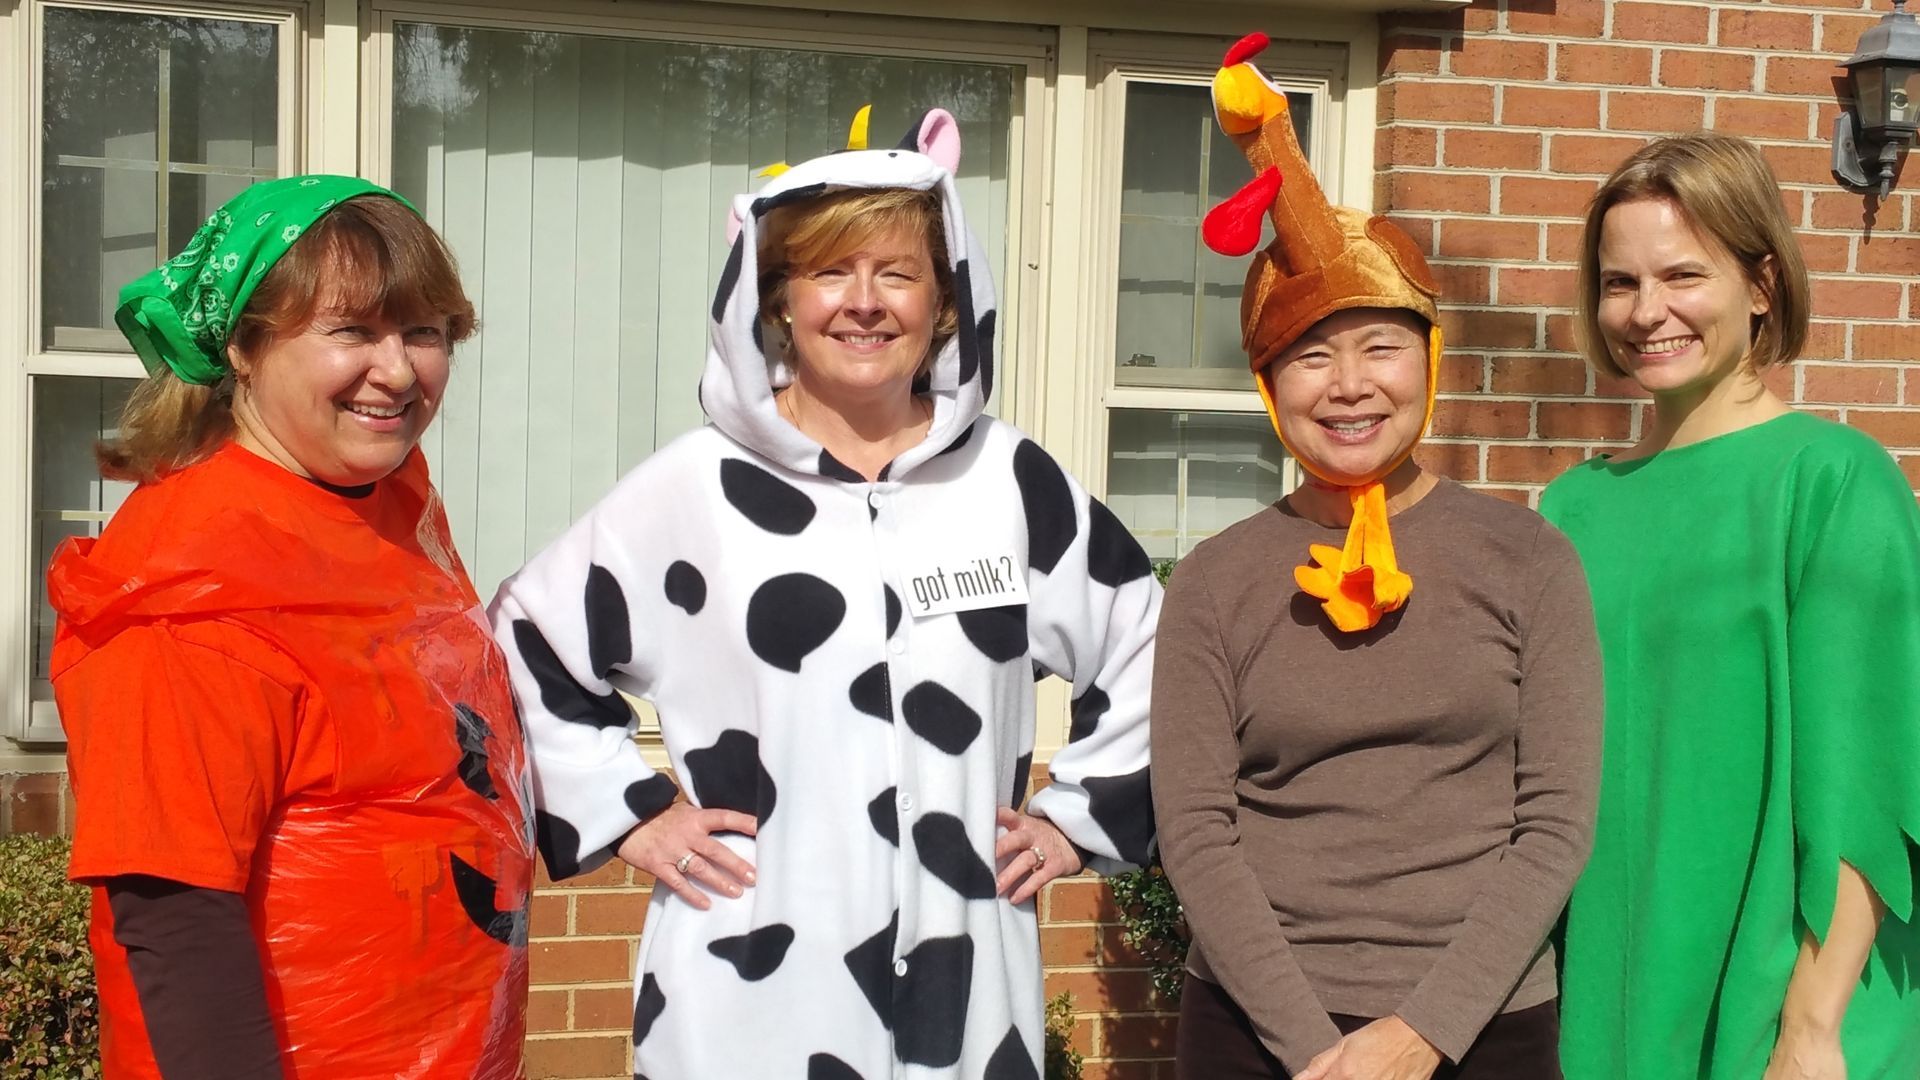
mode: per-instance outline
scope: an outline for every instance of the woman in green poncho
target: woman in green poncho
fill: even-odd
[[[1750,143],[1702,133],[1657,141],[1633,156],[1600,188],[1588,212],[1581,264],[1581,317],[1587,358],[1603,375],[1630,378],[1654,397],[1639,443],[1575,468],[1548,487],[1539,509],[1573,541],[1588,570],[1606,669],[1607,725],[1595,852],[1569,904],[1563,960],[1563,1055],[1569,1080],[1870,1080],[1920,1077],[1920,935],[1913,903],[1920,852],[1920,513],[1902,472],[1867,435],[1790,409],[1765,386],[1763,371],[1796,358],[1806,336],[1810,288],[1772,173]]]

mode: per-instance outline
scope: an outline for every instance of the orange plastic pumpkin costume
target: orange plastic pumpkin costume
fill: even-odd
[[[1265,34],[1251,34],[1230,49],[1212,84],[1217,122],[1256,169],[1256,178],[1206,216],[1202,236],[1211,249],[1230,256],[1246,255],[1259,244],[1262,216],[1273,223],[1274,240],[1254,255],[1242,297],[1243,346],[1274,427],[1290,455],[1312,472],[1282,432],[1266,370],[1283,351],[1323,317],[1352,308],[1403,308],[1421,315],[1429,325],[1429,362],[1425,426],[1431,419],[1443,341],[1437,318],[1438,287],[1421,252],[1409,236],[1386,218],[1329,204],[1298,145],[1286,99],[1249,61],[1269,44]],[[1336,628],[1343,631],[1365,630],[1407,601],[1414,582],[1397,564],[1388,527],[1383,479],[1406,460],[1411,448],[1363,484],[1346,488],[1354,514],[1343,549],[1313,544],[1310,563],[1294,570],[1301,590],[1317,598]]]
[[[97,542],[70,542],[49,569],[49,596],[61,619],[52,664],[78,805],[71,876],[95,884],[92,937],[103,1007],[103,1063],[109,1079],[158,1077],[124,950],[115,942],[102,879],[140,873],[246,896],[286,1074],[292,1080],[449,1077],[508,1080],[520,1075],[527,976],[526,925],[532,870],[530,777],[504,664],[464,570],[438,566],[420,542],[422,528],[446,545],[445,517],[428,511],[429,473],[420,452],[358,497],[321,487],[230,443],[207,460],[136,489]]]

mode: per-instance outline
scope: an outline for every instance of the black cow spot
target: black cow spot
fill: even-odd
[[[726,458],[720,462],[720,479],[722,492],[727,501],[752,523],[772,533],[787,536],[797,535],[810,524],[817,512],[814,502],[802,491],[764,469],[740,459]]]
[[[802,572],[776,576],[757,588],[748,604],[746,634],[749,646],[757,657],[780,670],[798,673],[805,657],[827,641],[839,626],[846,612],[846,600],[836,588],[819,578]]]
[[[1078,530],[1071,490],[1057,463],[1031,440],[1023,440],[1014,453],[1013,468],[1020,491],[1028,529],[1028,565],[1043,573],[1051,573],[1071,544]]]
[[[684,759],[695,802],[703,808],[732,810],[753,815],[763,824],[769,817],[776,801],[774,781],[760,760],[757,737],[740,729],[728,729],[709,747],[689,751]]]
[[[991,899],[996,893],[995,874],[973,849],[961,819],[951,814],[933,812],[922,815],[912,825],[912,834],[920,862],[935,877],[969,900]]]
[[[953,268],[953,298],[959,322],[957,337],[959,357],[959,382],[963,385],[974,380],[980,369],[981,357],[974,307],[974,299],[968,260],[962,259]]]
[[[898,910],[887,926],[846,953],[843,959],[849,972],[885,1028],[891,1029],[893,1016],[892,969],[892,956],[898,928]]]
[[[935,456],[943,456],[957,452],[968,444],[973,436],[977,422],[966,427],[944,448],[939,451]]]
[[[825,1053],[816,1053],[809,1057],[806,1080],[863,1080],[859,1073],[841,1059],[833,1055]]]
[[[1134,773],[1113,777],[1088,777],[1081,781],[1089,796],[1089,813],[1113,842],[1121,859],[1137,865],[1145,865],[1149,857],[1154,828],[1149,767],[1144,767]]]
[[[535,809],[535,842],[552,880],[558,881],[573,877],[581,872],[580,834],[569,822],[544,810]]]
[[[897,976],[893,994],[898,1005],[894,1027],[896,1056],[903,1062],[938,1068],[951,1067],[960,1057],[970,999],[973,949],[970,935],[925,940],[905,956],[906,974]]]
[[[850,483],[863,484],[867,482],[865,477],[855,470],[839,461],[823,447],[818,458],[818,470],[821,476]]]
[[[667,570],[664,582],[665,595],[669,602],[683,609],[690,615],[696,615],[703,609],[707,596],[707,587],[703,576],[697,568],[685,561],[675,561]]]
[[[903,611],[900,598],[890,585],[885,585],[886,627],[886,637],[890,640],[895,634],[898,628]]]
[[[739,281],[743,266],[744,248],[748,233],[743,229],[733,243],[717,285],[711,312],[713,323],[720,323],[723,319],[727,305]]]
[[[1030,784],[1033,753],[1030,751],[1017,759],[1011,785],[1010,807],[1018,811],[1025,801]]]
[[[1145,552],[1109,508],[1098,500],[1089,499],[1090,529],[1088,543],[1089,576],[1095,581],[1116,588],[1128,582],[1148,576],[1152,573],[1151,563]]]
[[[876,832],[897,848],[899,844],[898,821],[896,810],[897,787],[890,787],[869,802],[867,808],[870,820]]]
[[[462,782],[472,791],[488,800],[497,800],[500,796],[488,770],[489,753],[485,741],[494,734],[484,717],[464,703],[455,703],[455,738],[461,752],[457,770]]]
[[[992,393],[994,377],[994,341],[996,318],[996,312],[991,310],[980,316],[977,333],[980,348],[982,379],[982,395],[987,398]]]
[[[958,755],[972,743],[982,728],[981,717],[955,694],[935,682],[927,681],[916,685],[903,696],[901,707],[904,720],[914,732],[947,754]]]
[[[657,772],[651,776],[628,785],[624,792],[624,800],[631,813],[640,821],[645,822],[666,809],[672,804],[678,793],[678,788],[666,774]]]
[[[513,947],[524,946],[526,942],[529,910],[525,905],[516,910],[502,911],[495,906],[496,881],[451,852],[449,858],[455,890],[462,907],[475,926],[492,939]]]
[[[603,695],[591,692],[578,682],[566,668],[536,625],[528,619],[518,619],[513,621],[513,634],[516,647],[539,688],[541,701],[544,707],[560,719],[600,728],[625,727],[631,716],[630,708],[617,692],[611,691]]]
[[[584,600],[591,669],[596,677],[604,679],[615,666],[629,661],[632,655],[631,628],[628,605],[622,589],[612,573],[600,565],[590,565],[586,581]]]
[[[778,969],[795,937],[793,928],[785,924],[776,923],[756,929],[744,935],[719,939],[709,942],[708,950],[711,954],[732,964],[742,979],[751,982],[757,982],[769,976]]]
[[[988,1060],[982,1080],[1041,1080],[1034,1059],[1016,1027],[1010,1029]]]
[[[1094,734],[1098,724],[1111,707],[1111,699],[1098,685],[1090,685],[1086,692],[1072,701],[1069,740],[1070,745]]]
[[[891,722],[893,718],[888,678],[887,664],[883,661],[873,666],[854,679],[850,687],[849,696],[852,705],[861,712]]]
[[[637,1047],[642,1043],[666,1007],[666,1000],[653,973],[647,973],[643,978],[635,1006],[632,1034],[632,1044]]]
[[[751,205],[751,212],[756,218],[761,217],[771,210],[783,205],[809,200],[825,192],[827,185],[823,182],[809,185],[804,185],[755,199]]]
[[[1009,661],[1025,654],[1027,650],[1027,610],[1025,605],[1009,605],[957,613],[958,622],[967,639],[990,660],[996,662]]]

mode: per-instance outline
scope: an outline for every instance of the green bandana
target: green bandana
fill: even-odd
[[[186,383],[216,385],[228,372],[226,348],[231,331],[260,280],[306,230],[340,202],[360,195],[391,197],[415,209],[396,193],[360,178],[335,175],[314,175],[279,179],[250,186],[207,219],[177,256],[121,289],[115,321],[151,374],[165,366]]]

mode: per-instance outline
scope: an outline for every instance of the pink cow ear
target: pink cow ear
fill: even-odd
[[[737,208],[730,205],[725,228],[725,237],[727,245],[731,247],[736,240],[741,230],[742,224]]]
[[[947,110],[937,108],[928,111],[921,119],[915,138],[915,149],[933,160],[950,174],[957,174],[961,153],[961,138],[957,122]]]

